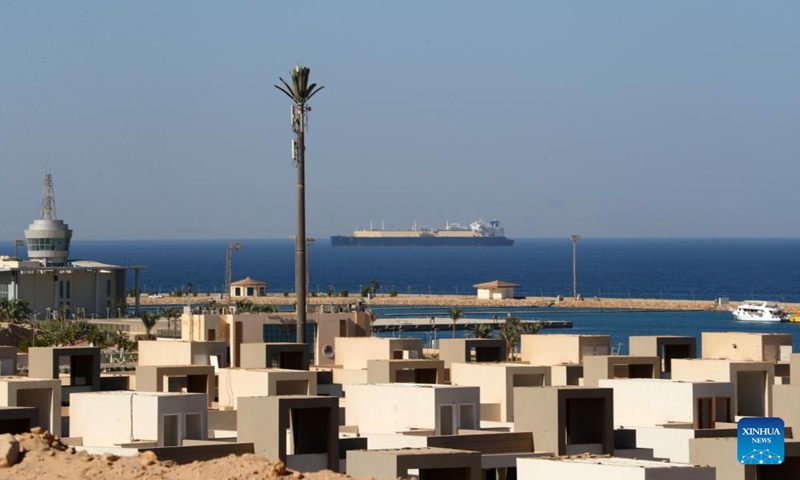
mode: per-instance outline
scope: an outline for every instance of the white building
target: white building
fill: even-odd
[[[145,443],[155,446],[181,446],[183,439],[202,440],[207,439],[207,396],[201,393],[181,393],[109,391],[105,392],[76,393],[71,396],[70,413],[70,436],[82,438],[83,446],[100,447],[122,447]]]
[[[518,284],[497,280],[473,285],[473,287],[477,289],[477,299],[497,299],[514,298],[514,288],[522,286]]]
[[[119,315],[116,305],[126,299],[126,270],[134,270],[137,292],[139,283],[139,273],[143,266],[118,266],[87,260],[68,260],[72,230],[61,220],[56,219],[55,204],[52,188],[52,177],[48,174],[45,180],[44,198],[41,217],[33,222],[25,232],[29,260],[22,260],[16,256],[0,255],[0,299],[24,299],[38,318],[45,318],[63,306],[68,306],[73,313],[77,311],[86,316],[110,317]],[[138,312],[138,295],[136,300]]]

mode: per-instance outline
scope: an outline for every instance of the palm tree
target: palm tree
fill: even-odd
[[[29,318],[32,314],[29,304],[25,299],[0,299],[0,320],[11,321],[14,323],[19,323]]]
[[[523,327],[520,319],[513,317],[508,317],[500,328],[498,332],[499,337],[506,342],[507,360],[511,360],[513,356],[515,348],[519,341],[520,335],[520,331]]]
[[[146,334],[149,339],[152,339],[151,331],[156,324],[159,318],[155,313],[150,312],[146,311],[142,311],[140,314],[140,318],[146,330]]]
[[[381,285],[378,280],[372,279],[370,287],[373,299],[375,297],[378,290],[380,289]]]
[[[456,338],[456,323],[459,319],[463,317],[463,312],[461,309],[453,307],[448,313],[452,321],[452,338]]]
[[[236,313],[254,313],[254,304],[251,300],[243,299],[241,300],[237,300],[235,304]]]
[[[283,78],[279,78],[284,87],[275,84],[275,87],[287,95],[294,103],[291,116],[293,130],[296,135],[296,142],[293,148],[293,154],[297,169],[297,224],[295,270],[295,286],[298,304],[297,311],[297,343],[305,343],[305,333],[307,304],[306,255],[307,244],[305,224],[305,139],[306,113],[311,109],[305,105],[312,97],[324,87],[308,83],[310,68],[298,65],[291,71],[292,85],[289,85]]]
[[[476,338],[482,339],[486,338],[490,338],[493,332],[493,326],[489,324],[485,323],[476,323],[473,327],[473,337]]]
[[[534,322],[528,321],[521,323],[521,334],[534,334],[538,333],[542,326],[540,322]]]
[[[163,316],[167,318],[168,322],[168,329],[173,330],[173,326],[176,326],[177,320],[181,318],[182,314],[179,308],[171,307],[163,310]]]

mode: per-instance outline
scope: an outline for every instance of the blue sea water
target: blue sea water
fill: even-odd
[[[586,297],[693,299],[712,299],[725,296],[735,299],[755,298],[788,302],[800,302],[800,239],[584,239],[577,244],[578,291]],[[312,292],[348,290],[354,294],[377,279],[385,292],[393,288],[402,293],[472,294],[476,283],[499,279],[521,284],[516,293],[523,296],[572,296],[572,245],[569,239],[518,239],[513,247],[373,248],[333,248],[325,238],[309,248],[309,285]],[[146,265],[141,280],[143,290],[167,292],[191,283],[195,291],[220,292],[224,285],[226,240],[182,241],[74,241],[71,251],[72,257],[126,265]],[[294,288],[294,244],[288,240],[244,240],[240,251],[234,253],[233,280],[248,276],[267,282],[270,292],[291,292]]]
[[[702,350],[701,332],[718,332],[735,331],[759,333],[786,333],[793,334],[793,351],[800,351],[800,324],[790,323],[776,323],[734,322],[730,312],[704,311],[645,311],[583,308],[579,309],[545,308],[501,308],[494,310],[483,308],[464,309],[466,319],[473,318],[487,319],[497,315],[502,319],[507,314],[526,320],[563,320],[572,322],[573,329],[542,329],[538,334],[585,334],[610,335],[613,348],[621,354],[628,354],[628,336],[665,335],[693,336],[697,338],[698,348]],[[443,307],[439,308],[373,307],[374,311],[382,318],[420,317],[434,315],[439,318],[448,318],[447,308]],[[428,346],[436,339],[434,334],[405,331],[398,335],[422,338]],[[438,338],[450,338],[450,332],[438,332]],[[469,332],[457,332],[458,336],[469,335]]]
[[[794,333],[800,324],[758,324],[733,321],[729,312],[653,312],[590,309],[593,296],[622,298],[711,299],[724,296],[739,300],[754,298],[784,302],[800,302],[800,239],[583,239],[577,244],[578,291],[586,297],[587,309],[530,308],[518,309],[466,309],[466,318],[488,318],[510,314],[524,319],[569,320],[575,326],[569,333],[611,334],[613,345],[626,354],[629,335],[689,335],[699,338],[702,331],[738,331]],[[384,291],[394,288],[403,293],[474,294],[473,284],[498,279],[519,283],[518,296],[572,295],[572,244],[569,239],[518,239],[513,247],[477,248],[335,248],[321,240],[309,248],[310,290],[316,292],[349,290],[353,296],[374,279],[379,281]],[[226,240],[210,241],[75,241],[70,256],[126,265],[146,265],[141,280],[143,291],[166,292],[192,284],[195,291],[220,292],[224,281]],[[294,244],[287,240],[245,240],[234,255],[233,280],[248,276],[267,282],[270,292],[292,292],[294,283]],[[420,310],[403,307],[375,307],[380,317],[435,314],[446,317],[445,308]],[[794,351],[800,351],[800,335],[795,335]],[[430,342],[432,334],[415,334]],[[544,334],[566,332],[562,330],[543,330]]]

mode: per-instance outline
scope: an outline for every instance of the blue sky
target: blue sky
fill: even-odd
[[[345,234],[372,221],[393,228],[499,218],[511,237],[562,237],[574,233],[597,237],[797,237],[800,233],[796,212],[800,159],[800,28],[800,5],[795,2],[405,2],[17,2],[0,4],[0,239],[16,239],[40,210],[43,174],[53,173],[59,215],[75,229],[74,239],[287,238],[295,229],[295,173],[290,156],[289,100],[272,86],[298,62],[311,66],[311,79],[327,87],[313,99],[307,143],[308,234],[314,236]]]

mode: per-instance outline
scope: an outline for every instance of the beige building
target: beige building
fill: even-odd
[[[559,334],[537,335],[523,334],[520,339],[522,361],[535,365],[582,364],[584,356],[593,355],[611,355],[611,339],[609,335],[577,335]]]
[[[142,266],[133,266],[127,267],[91,261],[72,261],[63,266],[43,266],[37,261],[25,261],[6,256],[0,256],[0,299],[25,299],[40,319],[46,319],[48,314],[54,315],[62,305],[69,306],[72,312],[80,311],[81,316],[118,317],[120,312],[115,311],[117,302],[126,298],[126,278],[127,270],[135,270],[137,280]]]
[[[408,478],[462,480],[478,480],[482,479],[481,456],[479,452],[442,448],[429,447],[425,448],[377,450],[355,450],[347,452],[347,474],[355,478],[377,478],[381,479]]]
[[[485,362],[504,362],[507,360],[505,340],[500,339],[478,338],[458,338],[454,339],[439,339],[439,358],[445,362],[445,369],[450,369],[452,363]]]
[[[284,342],[277,342],[275,343],[242,343],[240,346],[240,367],[245,368],[275,368],[299,370],[309,370],[309,353],[307,344],[292,343]]]
[[[246,277],[246,278],[235,282],[231,282],[229,296],[234,299],[239,298],[261,297],[266,295],[267,289],[267,283],[255,280],[250,277]]]
[[[583,358],[583,385],[589,387],[597,387],[599,380],[613,378],[645,378],[649,379],[660,378],[661,368],[661,358],[653,356],[607,355],[590,355]]]
[[[228,358],[227,345],[222,342],[212,342],[157,340],[139,340],[138,345],[138,364],[144,366],[210,365],[219,368],[228,366]]]
[[[568,455],[589,453],[596,454],[612,454],[614,450],[614,433],[613,429],[615,406],[611,389],[563,386],[514,388],[514,432],[532,432],[536,450],[552,452],[558,455]]]
[[[337,363],[331,366],[333,383],[341,384],[345,393],[349,385],[369,383],[368,378],[368,361],[373,360],[423,360],[423,344],[421,339],[403,339],[368,337],[337,337],[333,339],[335,353],[332,357]]]
[[[452,385],[480,387],[480,403],[481,421],[506,422],[514,422],[514,396],[513,391],[515,387],[547,386],[551,385],[550,368],[543,366],[537,366],[514,363],[452,363],[451,368],[451,381]]]
[[[5,376],[0,378],[0,407],[31,407],[37,409],[37,419],[34,426],[38,426],[56,435],[61,435],[61,382],[56,379],[36,379],[18,376]]]
[[[95,391],[101,390],[100,360],[100,348],[96,347],[31,347],[28,351],[28,376],[32,378],[59,379],[62,383],[60,403],[64,405],[70,405],[71,393]],[[70,373],[66,376],[61,376],[60,369],[61,365],[67,365]]]
[[[254,444],[256,454],[274,462],[281,459],[289,469],[306,472],[328,469],[338,472],[340,447],[338,431],[338,398],[330,397],[294,395],[290,396],[260,396],[240,398],[237,419],[237,441],[242,442],[250,442]]]
[[[443,384],[445,379],[444,366],[444,362],[440,360],[431,360],[423,359],[415,360],[409,359],[387,360],[369,360],[367,363],[367,383],[406,383],[429,384]]]
[[[732,412],[735,417],[748,416],[771,416],[771,400],[775,363],[754,361],[737,361],[725,359],[675,359],[672,363],[672,376],[673,380],[731,382],[734,386],[734,395],[732,401]]]
[[[691,463],[709,465],[717,469],[717,480],[793,480],[798,478],[800,470],[800,441],[787,438],[784,445],[785,455],[783,463],[779,465],[744,465],[738,462],[737,445],[737,438],[701,438],[690,440]]]
[[[716,422],[733,422],[732,401],[734,394],[734,387],[732,383],[701,381],[687,381],[648,379],[607,379],[598,381],[600,387],[611,388],[614,393],[614,421],[616,426],[656,426],[672,423],[682,423],[691,428],[713,428]]]
[[[629,354],[635,356],[658,356],[661,360],[661,378],[671,378],[671,365],[672,359],[683,358],[697,358],[697,339],[692,336],[681,336],[660,335],[656,336],[629,336]]]
[[[800,431],[800,402],[797,401],[800,397],[800,354],[792,354],[790,358],[791,365],[790,384],[786,385],[782,384],[776,384],[772,386],[772,415],[783,419],[785,423],[786,427],[792,427],[795,432]]]
[[[414,339],[408,338],[404,339],[369,337],[357,337],[353,338],[335,337],[336,365],[344,369],[367,369],[369,360],[412,359],[422,359],[423,344],[421,339]]]
[[[115,391],[111,392],[94,392],[73,394],[70,410],[70,436],[82,438],[82,446],[104,447],[148,446],[181,446],[184,439],[203,440],[207,439],[207,395],[196,393],[130,392]]]
[[[172,392],[201,393],[207,395],[208,405],[210,407],[215,396],[215,372],[213,366],[203,365],[157,366],[148,366],[140,365],[136,367],[135,378],[136,391],[145,392]]]
[[[668,463],[658,461],[608,457],[595,457],[557,458],[525,458],[517,460],[517,478],[524,479],[581,479],[604,480],[717,480],[716,472],[713,467],[684,464]]]
[[[480,395],[478,387],[471,387],[443,385],[396,383],[394,384],[350,385],[347,391],[346,402],[346,425],[356,427],[358,432],[362,436],[373,434],[395,434],[413,431],[426,431],[436,435],[454,435],[461,429],[473,430],[479,428],[480,408]]]
[[[219,385],[218,389],[219,403],[220,407],[231,407],[238,410],[239,397],[277,396],[284,395],[317,395],[317,373],[312,371],[272,369],[227,368],[218,370]]]
[[[240,350],[242,344],[253,343],[281,343],[294,342],[296,338],[296,315],[292,313],[250,314],[233,314],[224,312],[195,314],[185,311],[181,319],[181,336],[184,341],[213,341],[224,342],[230,350],[231,366],[240,366]],[[321,311],[309,313],[306,333],[309,355],[317,365],[337,365],[335,343],[335,337],[364,337],[368,332],[370,320],[369,316],[365,311],[324,307]]]
[[[736,436],[736,430],[732,415],[732,401],[734,390],[732,383],[710,382],[690,382],[674,380],[640,379],[610,379],[598,381],[601,387],[611,387],[614,392],[614,423],[617,428],[631,431],[635,439],[635,448],[651,448],[655,458],[664,458],[674,462],[689,462],[689,439],[713,436]]]
[[[792,334],[786,334],[737,332],[702,332],[702,358],[711,359],[726,359],[739,361],[776,362],[789,362],[792,351]]]
[[[500,299],[515,298],[514,289],[521,286],[521,285],[509,282],[497,280],[473,285],[473,287],[477,289],[477,299]]]

